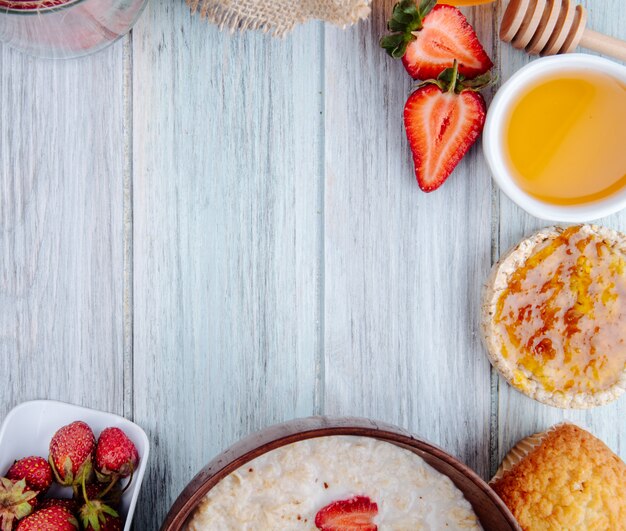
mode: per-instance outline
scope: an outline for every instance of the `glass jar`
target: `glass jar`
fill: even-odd
[[[81,56],[97,51],[109,45],[128,32],[139,16],[148,0],[0,0],[0,40],[12,47],[36,56],[54,58],[65,58]]]

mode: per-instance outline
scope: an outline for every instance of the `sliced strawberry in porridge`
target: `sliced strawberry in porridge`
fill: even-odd
[[[356,496],[350,499],[335,501],[321,509],[317,514],[315,520],[315,525],[322,531],[377,531],[377,525],[373,523],[373,519],[378,513],[378,508],[376,503],[366,496]]]

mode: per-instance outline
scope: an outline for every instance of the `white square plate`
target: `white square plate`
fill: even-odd
[[[122,497],[119,514],[125,519],[124,531],[130,530],[133,515],[145,471],[149,453],[149,442],[146,434],[138,425],[118,415],[55,401],[38,400],[22,403],[9,412],[0,429],[0,474],[4,474],[15,460],[32,455],[48,458],[49,443],[56,430],[76,420],[84,421],[90,426],[97,438],[102,430],[107,427],[117,427],[123,430],[136,446],[140,457],[138,470],[134,473],[132,483]],[[58,489],[54,495],[66,490],[65,497],[71,497],[71,489]]]

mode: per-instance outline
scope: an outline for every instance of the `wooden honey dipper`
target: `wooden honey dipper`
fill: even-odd
[[[586,28],[587,14],[582,5],[574,5],[573,0],[511,0],[506,9],[500,26],[500,39],[506,42],[511,42],[515,48],[524,49],[531,55],[551,55],[571,52],[579,45],[585,48],[626,61],[626,42],[594,31]]]

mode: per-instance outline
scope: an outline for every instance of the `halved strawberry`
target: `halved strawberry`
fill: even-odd
[[[393,33],[381,39],[380,44],[393,58],[401,58],[408,73],[415,79],[423,79],[436,78],[443,70],[452,66],[455,59],[459,62],[459,71],[463,76],[470,78],[483,74],[491,68],[493,64],[481,44],[474,30],[465,17],[457,8],[444,4],[436,5],[436,0],[422,0],[418,6],[413,0],[403,0],[394,6],[392,17],[388,23],[388,29]]]
[[[319,511],[315,518],[315,526],[322,531],[377,531],[377,525],[373,523],[373,519],[378,513],[378,508],[376,503],[366,496],[356,496],[349,499],[336,501],[326,506]]]
[[[414,92],[409,96],[404,109],[404,119],[406,132],[413,156],[416,178],[421,189],[426,192],[431,192],[441,186],[480,134],[485,123],[486,107],[483,97],[476,91],[490,83],[487,77],[466,81],[458,74],[456,60],[451,69],[447,69],[435,80],[426,81]]]

